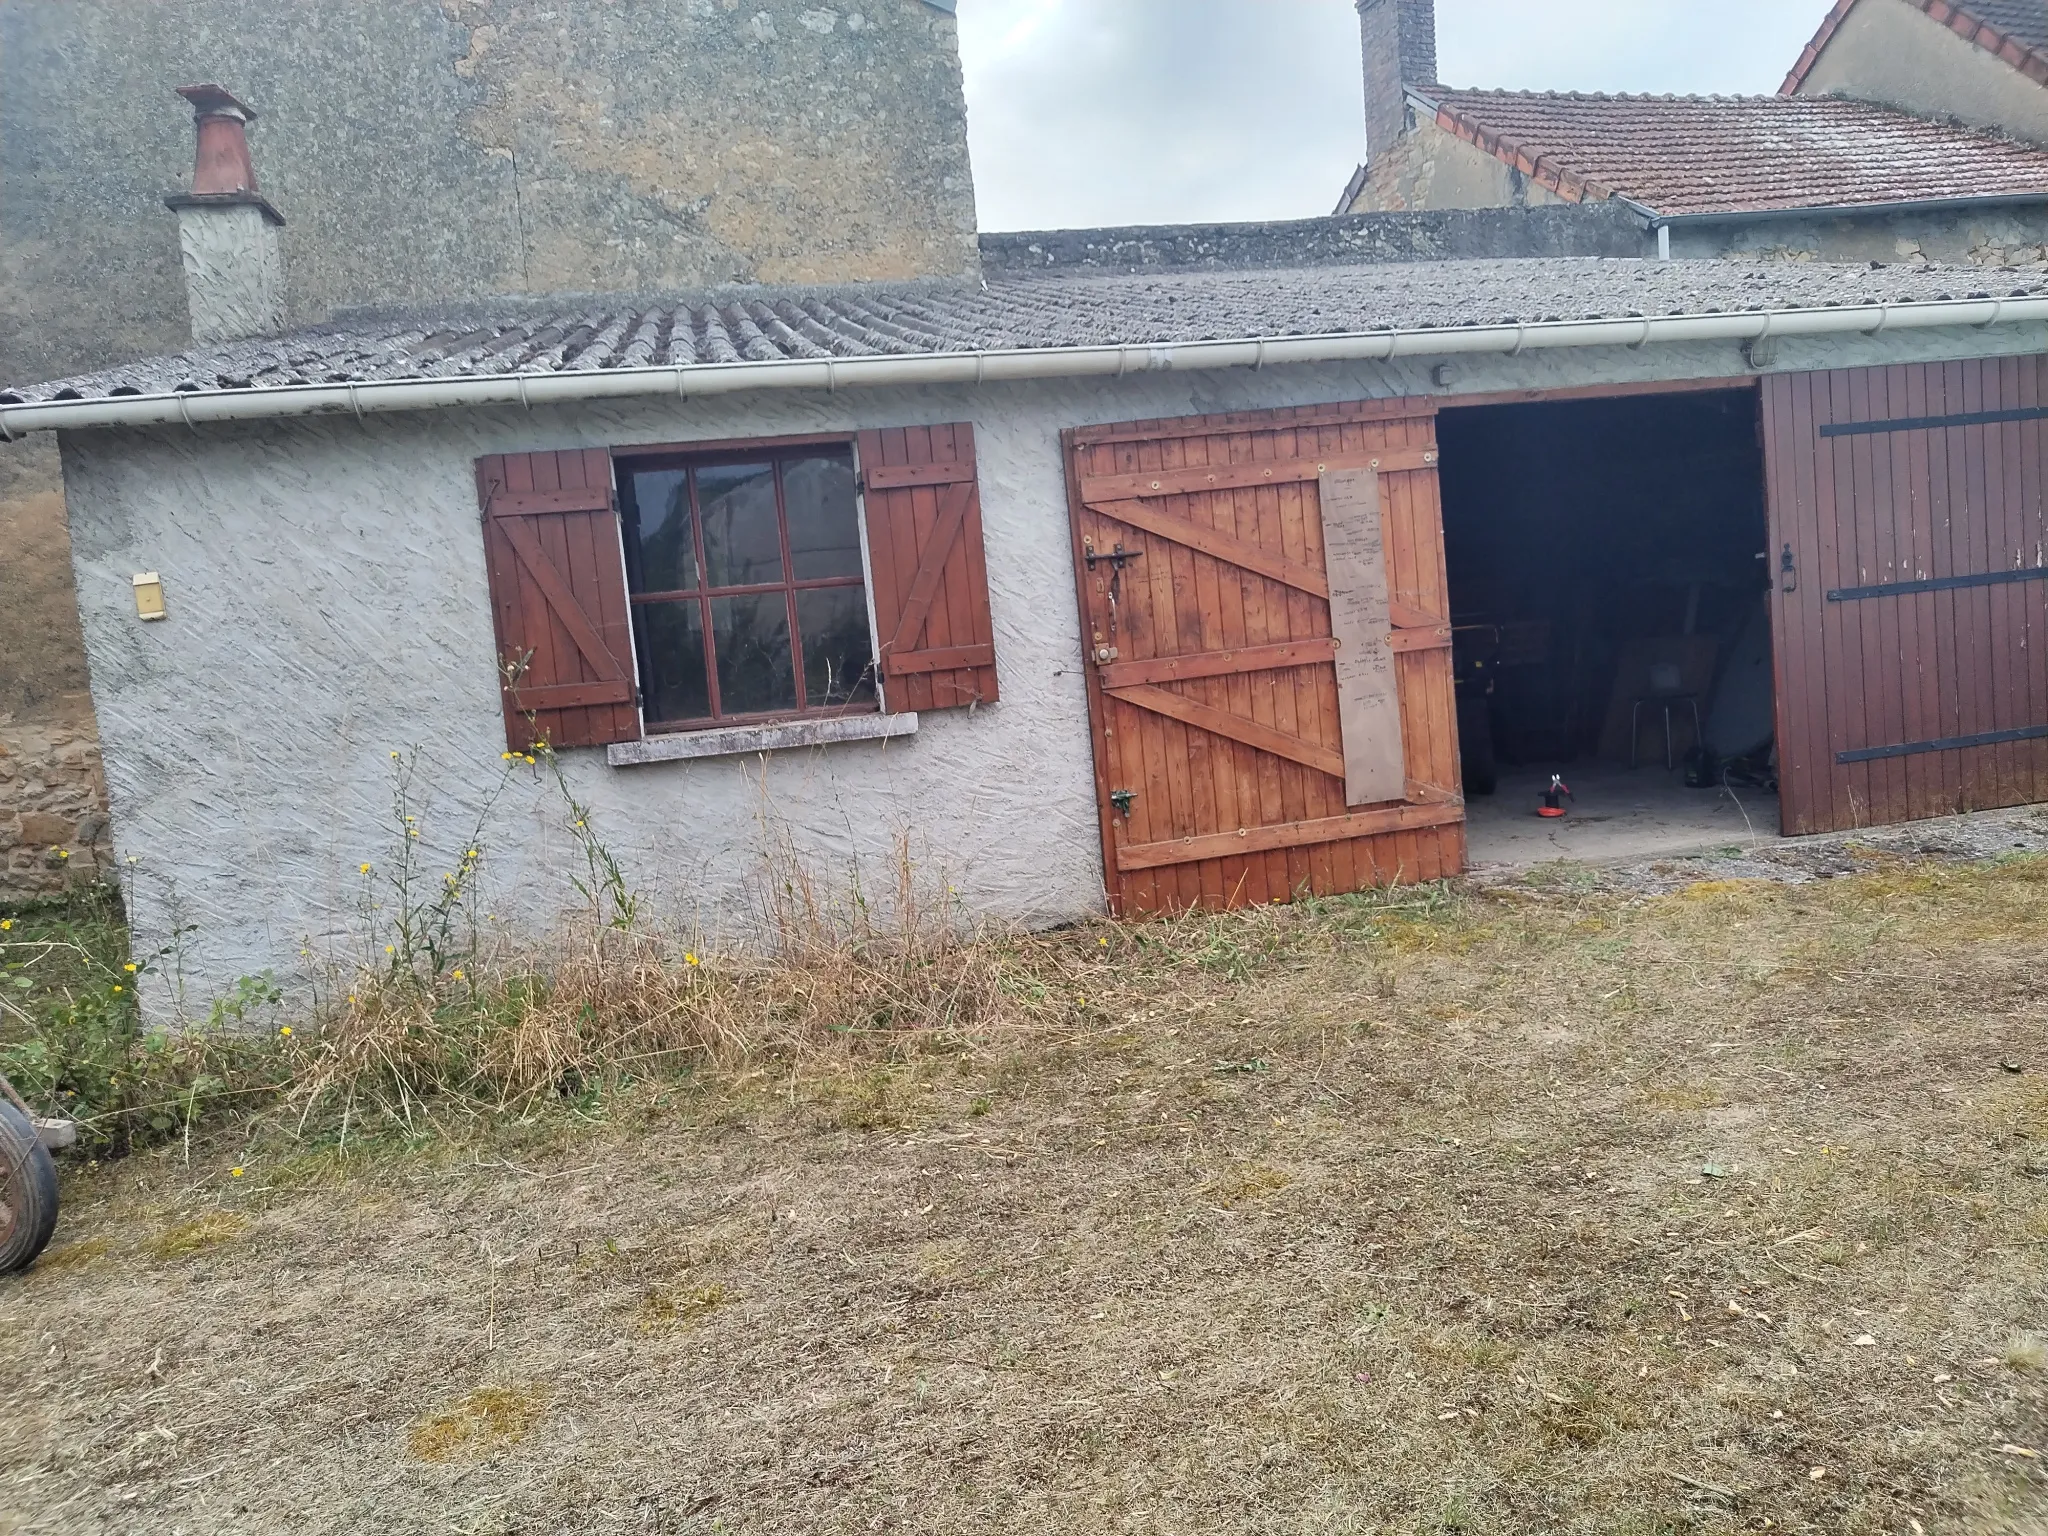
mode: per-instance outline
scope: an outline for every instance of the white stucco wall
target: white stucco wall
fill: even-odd
[[[253,204],[214,204],[179,208],[178,217],[192,341],[205,345],[277,332],[284,325],[285,295],[281,230]]]
[[[360,942],[361,861],[388,862],[392,752],[421,751],[430,870],[451,869],[479,805],[499,779],[504,742],[472,462],[482,454],[589,445],[613,446],[966,420],[976,424],[1002,702],[980,711],[931,713],[911,740],[613,770],[596,750],[565,754],[572,785],[658,917],[718,934],[747,931],[765,843],[784,836],[828,886],[857,871],[870,892],[888,891],[897,837],[906,831],[927,886],[950,886],[962,913],[1040,926],[1100,913],[1104,901],[1059,431],[1075,425],[1432,392],[1429,359],[1398,364],[1159,375],[1067,384],[751,397],[532,411],[460,411],[208,428],[68,434],[63,442],[77,582],[137,952],[174,951],[143,993],[152,1020],[199,1012],[238,977],[268,970],[287,978]],[[485,905],[507,930],[539,931],[570,904],[574,852],[556,792],[520,774],[485,834]],[[1744,373],[1734,346],[1459,359],[1448,394]],[[2043,327],[1786,346],[1778,366],[1800,368],[2048,350]],[[170,619],[137,622],[130,578],[144,569],[163,574]]]

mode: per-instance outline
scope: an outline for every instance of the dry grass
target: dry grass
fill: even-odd
[[[522,1442],[545,1415],[549,1394],[543,1386],[481,1386],[450,1406],[421,1418],[408,1433],[409,1452],[422,1462],[443,1463],[462,1457],[501,1452]]]
[[[68,1173],[66,1242],[105,1244],[98,1260],[0,1283],[0,1502],[34,1536],[111,1530],[390,1531],[1413,1533],[2040,1533],[2047,1502],[2048,1388],[2040,1363],[2048,1232],[2048,865],[1891,865],[1801,889],[1744,882],[1642,901],[1558,879],[1463,902],[1421,894],[958,949],[925,972],[870,980],[685,979],[724,994],[736,1046],[701,1035],[695,1074],[567,1100],[406,1152],[243,1142]],[[262,1220],[263,1239],[152,1261],[164,1205]],[[819,1022],[877,995],[906,1005],[851,1041]],[[526,1393],[518,1434],[466,1396]]]
[[[238,1239],[254,1225],[247,1215],[226,1211],[212,1211],[192,1219],[175,1223],[142,1244],[142,1251],[147,1257],[162,1262],[170,1262],[194,1256]],[[98,1240],[104,1253],[104,1239]]]

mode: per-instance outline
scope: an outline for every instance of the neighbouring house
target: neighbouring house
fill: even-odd
[[[1613,201],[1631,210],[1668,256],[2010,264],[2048,259],[2048,92],[2048,60],[1938,0],[1843,0],[1778,96],[1682,97],[1453,89],[1438,83],[1433,0],[1359,0],[1365,63],[1368,158],[1341,197],[1337,211],[1475,208]],[[1971,6],[1982,14],[2031,13],[2030,35],[2048,33],[2048,9],[2018,0]],[[1963,54],[1939,69],[1927,60]]]
[[[678,0],[538,6],[503,0],[146,0],[0,0],[0,378],[69,376],[191,344],[177,223],[160,206],[191,166],[191,131],[167,87],[224,78],[261,107],[262,187],[278,211],[284,321],[306,325],[348,305],[434,302],[522,291],[615,290],[746,281],[815,282],[962,275],[975,270],[975,210],[952,1]],[[104,797],[71,577],[59,463],[47,436],[0,450],[0,902],[62,887],[106,858]]]
[[[982,278],[510,298],[382,309],[0,393],[0,433],[54,433],[61,446],[80,608],[137,948],[170,956],[144,989],[149,1017],[170,1022],[253,972],[288,976],[359,941],[367,864],[390,856],[393,762],[418,763],[411,806],[426,871],[461,869],[480,817],[490,913],[509,930],[541,932],[560,915],[581,856],[556,786],[524,756],[542,740],[633,886],[674,919],[726,934],[758,925],[764,850],[874,892],[903,853],[967,915],[1025,924],[1271,900],[1457,873],[1467,861],[1467,783],[1482,731],[1512,732],[1534,760],[1619,733],[1625,756],[1662,732],[1665,750],[1722,731],[1724,661],[1742,674],[1724,748],[1776,749],[1786,831],[1817,831],[2047,799],[2048,270],[1532,256],[1500,260],[1331,258],[1458,239],[1462,221],[1400,215],[1323,229],[1291,266],[1274,232],[1151,231],[1013,238]],[[276,227],[250,187],[242,109],[204,92],[196,195],[181,198],[189,308],[204,323],[270,291]],[[1479,613],[1514,686],[1481,716],[1456,675],[1454,617]]]
[[[2039,0],[1838,0],[1780,89],[1787,96],[1840,96],[1887,104],[1924,116],[1954,119],[2032,143],[2048,144],[2048,5]]]

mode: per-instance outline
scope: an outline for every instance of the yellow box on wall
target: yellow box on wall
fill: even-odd
[[[145,621],[161,620],[167,617],[163,587],[160,575],[155,572],[144,572],[133,577],[136,607],[138,618]]]

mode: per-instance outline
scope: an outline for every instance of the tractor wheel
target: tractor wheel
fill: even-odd
[[[42,1253],[54,1232],[58,1211],[58,1189],[55,1169],[49,1151],[42,1145],[33,1123],[12,1103],[0,1099],[0,1275],[26,1269]]]

